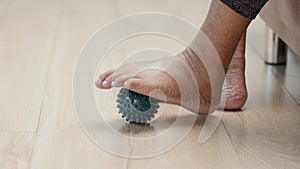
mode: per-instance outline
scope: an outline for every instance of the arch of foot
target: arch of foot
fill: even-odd
[[[221,108],[223,107],[219,105],[221,98],[222,85],[225,78],[225,72],[218,54],[213,45],[204,33],[200,31],[196,36],[193,42],[184,50],[176,56],[166,56],[152,61],[127,63],[121,65],[112,78],[114,82],[118,82],[115,86],[120,87],[124,86],[128,89],[145,96],[149,96],[152,91],[159,89],[164,93],[163,99],[161,95],[152,94],[150,98],[155,98],[157,100],[162,100],[166,102],[179,105],[195,113],[204,114],[212,113],[217,107]],[[137,116],[126,113],[128,118],[128,114],[138,120]],[[122,103],[122,98],[117,101]],[[124,107],[121,103],[119,107]],[[149,97],[144,97],[145,99],[149,99]],[[136,84],[137,80],[140,84]],[[123,97],[125,95],[119,94]],[[119,111],[122,114],[122,110]]]

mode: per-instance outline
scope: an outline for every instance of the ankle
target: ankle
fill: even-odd
[[[196,113],[201,114],[208,114],[213,112],[218,106],[220,102],[221,90],[222,85],[219,85],[217,90],[219,91],[217,96],[212,96],[212,88],[218,86],[214,84],[211,84],[211,80],[209,76],[209,71],[208,73],[207,66],[202,62],[201,57],[200,57],[189,47],[188,47],[176,56],[187,65],[194,78],[195,79],[199,94],[200,94],[200,110]]]

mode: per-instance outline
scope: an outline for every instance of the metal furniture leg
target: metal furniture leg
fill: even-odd
[[[266,64],[277,65],[282,64],[286,64],[287,54],[288,48],[286,44],[280,39],[272,29],[267,26],[266,27],[266,32],[265,47],[265,51],[264,60]]]

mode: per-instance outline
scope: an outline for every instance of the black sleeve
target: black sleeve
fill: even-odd
[[[267,2],[269,0],[221,0],[224,4],[236,12],[245,17],[251,19],[255,19],[258,14],[263,7]]]

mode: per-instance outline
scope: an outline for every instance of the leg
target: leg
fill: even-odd
[[[189,76],[182,66],[181,62],[188,67],[195,78],[200,95],[200,102],[201,108],[198,110],[194,110],[187,105],[181,105],[182,106],[196,113],[205,114],[213,112],[209,110],[210,106],[217,108],[219,104],[224,78],[217,73],[215,75],[214,79],[211,83],[208,76],[208,71],[213,72],[219,72],[213,67],[206,68],[203,65],[202,59],[211,59],[211,56],[201,56],[201,51],[205,51],[207,47],[205,43],[202,43],[201,38],[195,38],[192,46],[187,48],[173,59],[159,60],[149,63],[137,63],[134,65],[128,65],[122,66],[116,71],[109,71],[100,76],[99,80],[96,81],[96,86],[100,88],[107,89],[113,86],[120,87],[125,85],[129,89],[142,94],[147,95],[155,89],[161,89],[166,95],[168,102],[180,105],[180,101],[182,95],[191,96],[195,91],[192,90],[186,93],[180,93],[180,92],[176,83],[169,75],[161,71],[153,70],[147,70],[135,75],[130,74],[125,70],[140,66],[144,67],[148,65],[155,64],[162,65],[168,70],[174,71],[173,73],[183,78],[183,79]],[[231,59],[240,40],[251,20],[235,12],[218,0],[213,0],[208,14],[199,34],[204,33],[210,40],[218,54],[219,59],[221,60],[224,71],[227,72]],[[211,96],[211,90],[219,91],[218,96]]]
[[[287,46],[276,34],[271,28],[267,27],[266,28],[266,37],[265,42],[266,40],[265,49],[265,55],[264,59],[266,64],[284,64],[286,63],[287,53]]]

